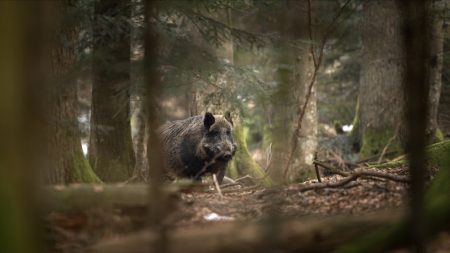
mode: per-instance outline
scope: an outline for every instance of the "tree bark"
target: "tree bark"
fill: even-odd
[[[273,127],[271,131],[271,138],[273,150],[273,160],[269,169],[270,175],[277,181],[287,181],[291,182],[304,180],[314,175],[314,171],[312,163],[314,154],[317,144],[317,111],[315,90],[312,86],[312,92],[307,104],[304,116],[301,122],[299,131],[297,136],[293,136],[303,107],[306,99],[314,68],[312,57],[309,44],[294,42],[298,40],[310,40],[308,21],[308,1],[286,1],[286,13],[282,13],[279,21],[282,31],[282,36],[278,53],[277,87],[273,97],[272,105],[274,112],[272,117]],[[289,156],[293,156],[288,172],[284,171],[287,167]],[[291,154],[294,140],[297,144],[293,154]]]
[[[77,20],[70,13],[73,3],[69,0],[53,2],[50,5],[63,21],[68,21],[58,23],[54,28],[54,39],[52,47],[50,51],[50,67],[51,73],[50,84],[49,109],[48,114],[50,118],[48,127],[49,145],[49,158],[50,164],[45,174],[47,183],[60,184],[75,182],[100,182],[82,152],[80,133],[78,126],[77,89],[74,76],[75,72],[76,54],[75,55],[78,36]]]
[[[130,27],[127,21],[131,14],[131,2],[123,0],[101,0],[95,2],[95,14],[93,58],[93,78],[90,139],[89,150],[89,160],[96,174],[103,180],[107,182],[123,181],[129,178],[133,172],[135,161],[131,136],[130,113]]]
[[[360,154],[360,158],[364,158],[379,154],[387,144],[389,139],[396,136],[388,151],[397,150],[400,148],[400,139],[397,131],[401,131],[403,119],[403,105],[402,80],[405,70],[401,31],[401,10],[396,1],[389,1],[377,0],[364,2],[363,11],[362,38],[363,47],[362,52],[362,61],[360,79],[359,106],[359,131],[361,149]]]
[[[429,98],[428,119],[426,133],[428,144],[440,139],[436,135],[439,128],[438,123],[438,110],[442,84],[442,70],[443,66],[444,44],[444,36],[443,19],[437,15],[433,17],[429,18],[428,30],[429,36],[427,36],[429,39],[428,45],[429,45],[428,69],[429,80],[430,84]]]
[[[313,165],[314,155],[317,148],[317,141],[318,123],[317,106],[316,89],[313,85],[308,102],[305,109],[305,113],[301,123],[301,127],[297,140],[298,146],[293,163],[288,175],[288,181],[303,181],[312,178],[314,174]],[[297,57],[294,64],[294,80],[297,91],[297,107],[300,111],[305,102],[315,66],[314,66],[309,48],[306,46],[297,50]],[[297,115],[300,115],[299,111],[297,111]]]

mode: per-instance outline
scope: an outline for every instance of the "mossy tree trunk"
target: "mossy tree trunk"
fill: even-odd
[[[401,16],[403,11],[396,1],[381,1],[377,0],[364,2],[362,38],[363,47],[360,80],[358,127],[358,141],[361,146],[360,155],[362,159],[380,154],[387,145],[387,151],[400,151],[406,135],[406,129],[404,123],[404,111],[403,107],[404,99],[402,91],[404,73],[405,75],[404,52],[401,44],[402,38]],[[430,87],[427,129],[428,142],[433,142],[437,128],[437,110],[441,85],[443,41],[442,24],[442,19],[436,15],[429,22],[429,33],[427,37],[430,38],[429,48],[430,54],[428,67]],[[381,14],[387,18],[380,19]]]
[[[391,142],[389,150],[397,150],[401,147],[399,135],[397,132],[402,130],[403,110],[402,78],[404,74],[403,54],[400,15],[401,10],[396,1],[377,1],[364,2],[363,14],[362,37],[363,48],[362,51],[362,61],[360,79],[359,106],[359,135],[361,148],[360,157],[364,158],[379,154],[387,144],[391,138],[395,137]]]
[[[270,186],[274,184],[270,177],[267,176],[265,172],[253,159],[250,155],[248,150],[246,138],[247,135],[245,130],[242,126],[238,126],[234,128],[233,134],[234,138],[238,147],[235,156],[228,166],[227,171],[227,175],[235,179],[243,176],[248,175],[256,182],[264,186]]]
[[[103,181],[112,182],[125,180],[132,176],[135,160],[131,136],[130,113],[130,28],[128,21],[131,14],[131,2],[123,0],[103,0],[95,2],[93,65],[93,78],[90,139],[89,152],[89,158],[91,165],[96,173]]]
[[[78,37],[77,20],[73,15],[73,1],[69,0],[51,2],[50,7],[54,9],[61,21],[56,24],[54,38],[50,56],[51,60],[50,65],[51,69],[49,106],[49,110],[48,114],[50,118],[48,129],[49,138],[50,164],[46,173],[46,178],[48,183],[56,184],[78,182],[100,182],[82,152],[81,146],[80,133],[78,126],[77,89],[74,76],[75,74],[76,52],[77,41]]]

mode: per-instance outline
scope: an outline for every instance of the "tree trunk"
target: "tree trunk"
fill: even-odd
[[[59,14],[62,20],[67,21],[58,23],[54,29],[58,32],[54,36],[54,43],[50,53],[51,60],[50,65],[51,71],[49,107],[49,112],[50,122],[48,127],[50,159],[50,164],[46,173],[46,178],[48,183],[56,184],[76,182],[100,182],[90,166],[82,151],[80,133],[78,126],[77,89],[74,76],[74,68],[76,60],[75,50],[78,37],[77,22],[74,16],[70,17],[72,9],[70,0],[53,2],[52,1],[51,8],[55,8],[55,12]]]
[[[300,125],[298,123],[307,95],[314,67],[309,44],[293,42],[299,39],[310,40],[308,22],[308,1],[287,1],[287,11],[280,19],[282,34],[278,55],[277,88],[273,96],[273,127],[271,133],[271,137],[273,152],[273,160],[269,169],[270,175],[277,181],[301,181],[313,176],[312,162],[317,143],[317,111],[315,91],[314,86]],[[300,127],[297,136],[293,136],[297,127]],[[292,159],[288,165],[289,156]],[[298,16],[298,11],[303,12]]]
[[[315,86],[313,86],[311,92],[307,105],[305,109],[305,113],[301,123],[301,128],[297,140],[298,146],[293,163],[287,176],[289,181],[303,181],[315,177],[313,164],[314,156],[317,146],[318,119],[317,110],[317,103]],[[297,50],[297,58],[295,59],[294,70],[294,76],[295,86],[297,90],[297,117],[299,117],[300,112],[305,102],[314,69],[314,66],[310,52],[308,47],[305,46]]]
[[[276,62],[278,65],[277,73],[276,74],[277,86],[272,98],[271,104],[273,111],[269,117],[271,117],[272,126],[270,130],[270,141],[272,144],[272,160],[268,168],[269,175],[277,182],[283,182],[283,170],[286,166],[288,158],[288,154],[290,145],[289,137],[292,131],[293,119],[293,114],[292,110],[295,106],[292,89],[291,80],[293,75],[291,70],[288,66],[292,66],[292,60],[290,56],[291,50],[288,46],[288,42],[286,41],[281,42]]]
[[[429,48],[428,71],[430,86],[429,96],[428,121],[426,133],[428,144],[440,139],[436,135],[439,128],[438,123],[438,110],[440,98],[442,82],[442,73],[444,49],[444,38],[443,19],[437,15],[436,15],[430,19],[428,32],[429,34]]]
[[[444,82],[441,92],[439,101],[438,116],[438,123],[441,137],[439,138],[449,138],[450,136],[450,84],[445,84]]]
[[[131,13],[130,1],[118,0],[103,0],[95,2],[95,14],[93,59],[93,79],[90,140],[89,151],[89,160],[96,174],[103,180],[109,182],[122,181],[127,179],[132,175],[135,163],[131,134],[131,129],[129,117],[130,113],[130,29],[127,21],[130,17]]]
[[[379,154],[388,143],[391,138],[393,138],[388,151],[397,150],[400,148],[400,140],[398,131],[404,128],[401,125],[403,121],[403,109],[402,79],[404,74],[405,68],[403,61],[403,53],[401,31],[401,10],[396,1],[387,1],[378,0],[364,2],[363,11],[362,40],[363,45],[362,54],[362,61],[360,79],[359,108],[359,132],[361,149],[359,157],[364,158]]]
[[[449,77],[450,72],[448,70],[450,66],[450,62],[448,57],[443,57],[443,69],[445,70],[442,74],[442,83],[441,92],[439,100],[438,113],[438,120],[439,130],[436,136],[441,138],[441,139],[450,137],[450,75]],[[450,48],[450,41],[447,37],[444,41],[444,47],[443,52],[447,52]],[[446,25],[444,30],[444,34],[447,35],[450,33],[450,29],[448,25]]]
[[[402,92],[402,79],[405,73],[404,52],[401,46],[402,34],[400,19],[403,10],[398,5],[395,1],[377,1],[364,2],[364,20],[362,32],[363,49],[360,82],[358,125],[359,142],[361,146],[360,157],[362,159],[380,154],[386,146],[386,152],[400,150],[405,139],[406,129],[403,122],[404,118],[403,106],[404,98]],[[429,36],[430,40],[429,47],[430,54],[428,67],[430,87],[427,129],[427,136],[428,142],[434,141],[437,127],[437,110],[441,85],[443,45],[442,19],[436,16],[429,23]],[[380,14],[387,18],[380,19]]]
[[[246,136],[245,131],[242,126],[236,126],[233,132],[233,135],[236,142],[238,148],[234,157],[227,168],[227,175],[235,179],[244,176],[248,175],[252,178],[255,183],[259,183],[264,186],[271,186],[273,183],[270,177],[268,177],[264,171],[253,159],[250,155],[248,150]]]

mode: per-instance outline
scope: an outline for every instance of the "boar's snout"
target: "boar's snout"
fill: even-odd
[[[222,160],[226,161],[230,161],[232,158],[232,154],[230,152],[226,152],[226,154],[225,152],[221,158]]]
[[[226,162],[230,161],[235,153],[236,149],[236,145],[235,144],[231,145],[225,145],[221,144],[217,145],[204,144],[203,147],[209,157],[214,158],[216,158]]]

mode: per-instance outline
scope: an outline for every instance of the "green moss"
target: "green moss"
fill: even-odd
[[[428,160],[432,165],[437,167],[441,169],[442,170],[450,170],[450,140],[446,140],[448,141],[444,141],[433,144],[427,147],[426,152],[427,152]]]
[[[373,129],[367,128],[364,132],[362,138],[361,148],[360,155],[360,159],[364,159],[381,153],[386,145],[388,144],[390,140],[394,135],[394,129]],[[396,151],[400,151],[401,147],[400,143],[397,137],[390,143],[387,152]]]
[[[272,186],[273,183],[270,177],[266,176],[266,174],[260,166],[253,160],[248,151],[246,140],[246,131],[241,127],[236,127],[233,133],[236,143],[238,147],[234,158],[232,163],[234,164],[229,166],[230,169],[229,174],[232,178],[236,178],[240,176],[250,175],[252,177],[257,179],[261,179],[261,184],[264,186]]]
[[[226,176],[233,179],[237,179],[239,176],[239,175],[236,165],[235,161],[234,160],[228,164],[226,171]]]
[[[76,152],[73,159],[74,169],[73,175],[74,177],[74,181],[78,182],[87,183],[100,183],[102,182],[97,176],[92,169],[88,161],[84,156],[81,151],[80,152]]]
[[[435,135],[435,142],[439,142],[444,141],[445,137],[444,139],[444,135],[442,131],[438,128],[437,130],[436,128]]]

